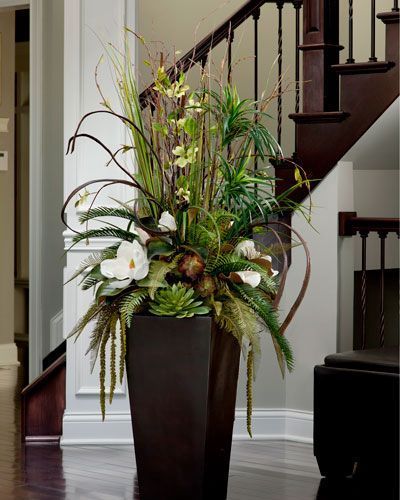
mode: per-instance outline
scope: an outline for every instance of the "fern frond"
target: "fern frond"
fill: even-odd
[[[118,246],[119,245],[113,245],[101,251],[96,252],[92,253],[89,257],[82,261],[80,265],[73,274],[64,284],[66,284],[70,282],[76,278],[80,275],[86,270],[90,267],[94,267],[100,264],[103,260],[108,259],[115,258]]]
[[[232,283],[230,286],[254,311],[264,322],[282,353],[285,359],[287,366],[290,372],[294,367],[294,356],[290,345],[287,339],[280,332],[280,328],[277,311],[273,307],[269,300],[264,297],[260,291],[245,284],[240,285]]]
[[[98,317],[90,336],[90,340],[89,345],[85,354],[86,355],[90,352],[90,370],[92,374],[97,359],[102,338],[105,333],[109,327],[110,320],[112,313],[112,308],[108,305],[104,305]]]
[[[83,291],[89,290],[91,288],[97,285],[102,280],[97,276],[89,273],[82,281],[81,283],[81,287]],[[100,269],[100,266],[96,266],[95,269],[97,268]]]
[[[233,335],[239,342],[243,350],[245,347],[244,340],[253,345],[255,349],[260,350],[260,343],[259,339],[260,327],[258,318],[254,313],[250,306],[240,298],[233,295],[223,302],[222,308],[220,314],[215,318],[220,327]]]
[[[93,303],[88,309],[82,318],[81,318],[67,337],[68,338],[76,335],[76,340],[87,325],[100,313],[103,308],[102,304]]]
[[[116,238],[127,241],[132,242],[136,237],[133,233],[119,228],[113,227],[105,227],[97,229],[92,229],[82,232],[78,234],[73,237],[73,243],[69,249],[81,241],[85,240],[89,240],[92,238],[100,238],[109,237]]]
[[[119,310],[121,319],[128,329],[131,325],[131,321],[133,316],[139,309],[144,300],[148,297],[148,290],[144,288],[135,290],[122,298],[119,304]]]
[[[135,215],[133,211],[126,208],[116,207],[104,207],[98,207],[92,208],[83,213],[79,217],[79,222],[82,224],[90,220],[103,217],[116,217],[129,220],[133,222]]]

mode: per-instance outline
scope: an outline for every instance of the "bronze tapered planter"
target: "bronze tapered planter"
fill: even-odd
[[[232,335],[218,330],[210,317],[197,317],[184,319],[150,316],[136,316],[127,337],[127,370],[139,488],[140,500],[221,500],[226,499],[240,353],[239,345]]]

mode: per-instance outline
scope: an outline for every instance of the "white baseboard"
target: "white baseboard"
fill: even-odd
[[[257,408],[253,410],[252,421],[252,429],[253,439],[278,440],[287,440],[308,443],[312,443],[313,439],[313,413],[309,412],[287,409],[265,409]],[[236,414],[233,434],[233,438],[237,440],[249,439],[247,431],[247,426],[246,409],[237,409]]]
[[[50,319],[50,352],[59,346],[64,340],[63,335],[63,310],[61,310]]]
[[[130,413],[117,413],[107,412],[104,423],[100,413],[79,413],[65,412],[63,419],[63,434],[60,443],[62,446],[69,445],[87,445],[91,444],[106,445],[110,444],[121,445],[129,445],[133,444],[131,417]]]
[[[0,344],[0,366],[19,366],[18,357],[18,352],[17,347],[15,343],[10,343],[8,344]]]
[[[131,424],[131,418],[129,413],[108,413],[103,423],[99,413],[65,413],[63,421],[63,434],[60,445],[79,445],[96,444],[101,445],[112,444],[129,445],[133,444]],[[283,409],[254,409],[252,421],[253,439],[278,440],[287,440],[306,443],[312,443],[313,427],[313,416],[311,412]],[[246,424],[246,409],[237,409],[236,414],[233,435],[234,440],[250,439],[247,433]]]

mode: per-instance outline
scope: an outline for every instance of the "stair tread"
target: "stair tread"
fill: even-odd
[[[346,119],[349,115],[349,113],[342,111],[331,111],[327,112],[323,112],[303,113],[293,113],[288,116],[292,119],[297,123],[333,123],[340,122]]]
[[[334,71],[341,74],[361,74],[378,73],[385,72],[392,68],[396,63],[389,61],[365,61],[367,62],[347,63],[337,64],[330,66]]]

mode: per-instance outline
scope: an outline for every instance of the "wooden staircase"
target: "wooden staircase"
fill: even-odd
[[[231,68],[232,46],[234,42],[235,30],[249,19],[253,18],[254,32],[254,53],[249,56],[254,58],[254,74],[248,76],[254,80],[254,101],[260,99],[258,79],[260,60],[258,37],[260,16],[265,5],[276,5],[277,15],[274,30],[277,26],[278,44],[278,82],[283,76],[282,51],[284,31],[283,17],[287,7],[295,8],[295,72],[296,86],[294,104],[294,112],[288,116],[295,121],[295,154],[287,160],[283,159],[275,165],[276,176],[282,180],[276,185],[277,195],[294,185],[294,163],[301,165],[309,179],[315,180],[311,185],[313,190],[318,184],[399,95],[399,13],[398,0],[394,0],[392,11],[375,15],[375,1],[365,1],[365,8],[371,9],[371,56],[367,62],[355,62],[353,55],[353,2],[349,0],[349,56],[346,63],[339,65],[339,52],[345,48],[339,41],[339,0],[249,0],[228,19],[191,49],[169,71],[170,78],[174,79],[179,73],[176,68],[186,73],[196,62],[204,67],[214,48],[226,41],[228,58],[227,67]],[[375,17],[386,25],[386,52],[384,61],[378,61],[375,55]],[[277,140],[281,142],[282,128],[282,95],[277,98]],[[153,83],[140,95],[143,109],[148,105],[147,98],[152,91]],[[299,189],[292,194],[294,201],[302,201],[309,192],[305,189]],[[303,25],[303,40],[299,41],[301,20]],[[302,59],[303,83],[300,82],[300,69]],[[304,107],[300,112],[300,96]],[[277,90],[282,90],[282,83]]]
[[[327,52],[336,52],[334,59],[338,59],[338,54],[342,47],[328,42],[337,37],[338,25],[329,27],[332,31],[326,33],[321,29],[317,39],[314,32],[306,32],[310,22],[308,18],[304,17],[304,42],[301,48],[305,53],[303,64],[305,80],[310,79],[310,84],[304,83],[303,102],[303,112],[289,115],[296,123],[296,161],[302,165],[310,179],[323,179],[344,155],[371,126],[399,95],[399,11],[394,11],[378,14],[378,19],[386,25],[386,46],[385,61],[351,62],[326,66],[322,64],[316,68],[313,64],[315,57],[323,60],[328,58]],[[277,168],[278,175],[286,182],[278,184],[278,192],[282,192],[293,183],[292,164],[285,162]],[[326,2],[306,2],[311,6],[307,12],[311,18],[313,14],[312,8],[323,8]],[[294,193],[295,201],[301,201],[307,193],[300,190]],[[319,83],[326,80],[334,82],[328,89]],[[318,182],[313,182],[313,187],[317,186]]]

